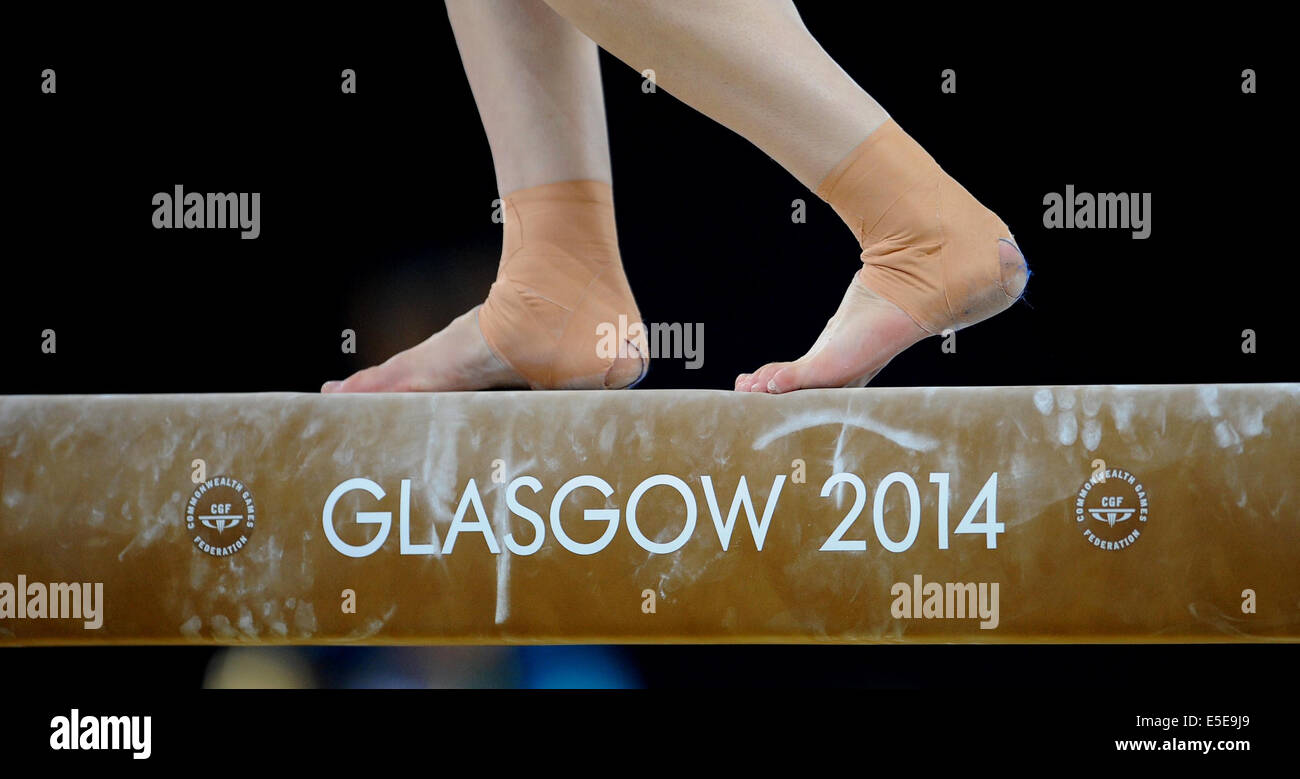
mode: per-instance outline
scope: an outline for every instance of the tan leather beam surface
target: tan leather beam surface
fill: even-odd
[[[800,392],[782,396],[714,391],[660,391],[341,396],[283,394],[0,398],[0,644],[137,643],[868,642],[1178,642],[1296,640],[1300,635],[1300,491],[1295,484],[1300,384],[1267,385],[869,389]],[[749,502],[734,503],[742,477]]]

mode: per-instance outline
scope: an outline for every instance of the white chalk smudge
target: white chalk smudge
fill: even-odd
[[[1136,409],[1136,403],[1134,398],[1130,396],[1129,397],[1117,398],[1112,402],[1111,407],[1116,428],[1120,432],[1127,432],[1131,430],[1132,426],[1132,419]]]
[[[123,561],[127,555],[151,544],[166,530],[166,523],[160,520],[155,520],[146,525],[145,529],[134,536],[132,540],[118,555],[119,562]]]
[[[1046,415],[1050,414],[1053,410],[1054,406],[1053,398],[1051,390],[1047,388],[1041,388],[1033,394],[1033,401],[1035,406],[1041,414]]]
[[[848,425],[842,425],[836,443],[835,451],[833,457],[833,473],[843,473],[846,469],[843,459],[844,445],[848,430]],[[846,489],[845,485],[841,485],[834,491],[837,510],[842,510]]]
[[[1078,426],[1073,414],[1065,413],[1061,413],[1058,417],[1058,440],[1063,445],[1071,445],[1076,441],[1078,430]]]
[[[256,638],[259,633],[251,612],[246,606],[241,606],[237,623],[239,630],[249,638]]]
[[[862,415],[847,419],[843,412],[825,411],[813,411],[793,415],[758,438],[753,445],[753,449],[762,449],[775,440],[791,434],[822,425],[837,424],[854,427],[878,434],[900,446],[916,451],[929,451],[937,447],[939,442],[930,436],[894,428]]]
[[[237,634],[229,619],[225,616],[219,614],[212,617],[211,624],[213,637],[222,640],[231,640],[236,638]]]
[[[1211,417],[1221,417],[1222,412],[1218,402],[1218,387],[1211,385],[1203,385],[1197,387],[1196,392],[1198,399]]]
[[[599,450],[605,453],[610,453],[613,449],[616,436],[616,425],[615,418],[611,417],[602,428],[599,434],[598,441]]]
[[[1255,407],[1241,411],[1236,417],[1236,428],[1240,434],[1249,437],[1259,435],[1264,432],[1263,415],[1263,411],[1262,407]]]
[[[1215,426],[1214,431],[1216,442],[1220,448],[1224,448],[1239,445],[1241,440],[1235,429],[1227,421],[1221,421]]]
[[[1100,422],[1094,418],[1089,418],[1085,420],[1083,428],[1082,439],[1086,449],[1090,451],[1094,450],[1099,446],[1102,434],[1102,430]]]
[[[394,604],[379,618],[372,618],[364,625],[359,627],[351,632],[348,637],[352,639],[363,639],[371,637],[379,633],[387,622],[396,611],[397,606]]]
[[[1083,390],[1082,406],[1084,413],[1087,417],[1095,417],[1099,412],[1102,405],[1102,394],[1096,387],[1088,387]]]
[[[301,636],[310,636],[317,630],[317,621],[314,612],[313,604],[300,600],[294,614],[294,628]]]

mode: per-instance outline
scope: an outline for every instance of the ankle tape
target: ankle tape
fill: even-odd
[[[628,338],[645,360],[649,354],[641,327],[639,313],[619,259],[611,186],[598,181],[565,181],[519,190],[503,198],[505,222],[503,249],[497,278],[477,316],[485,340],[496,356],[524,377],[534,389],[596,389],[605,387],[606,376],[621,352],[601,347],[600,326],[607,323],[619,332],[620,315],[626,318]],[[629,348],[621,356],[635,356]]]
[[[1005,288],[999,256],[999,238],[1015,243],[1006,225],[942,170],[928,153],[891,119],[877,129],[830,172],[817,188],[817,195],[827,202],[853,231],[863,249],[860,279],[869,289],[899,307],[922,328],[932,334],[978,322],[989,295]]]

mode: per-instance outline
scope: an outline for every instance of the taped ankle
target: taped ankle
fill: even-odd
[[[816,191],[854,232],[863,250],[861,257],[864,265],[858,275],[865,286],[903,310],[919,326],[932,334],[969,325],[1007,307],[1015,298],[1006,292],[1005,272],[999,257],[999,238],[1016,246],[1007,225],[942,170],[929,154],[890,118],[857,147],[823,180]]]
[[[640,359],[644,366],[649,353],[641,327],[630,327],[641,320],[619,257],[610,185],[595,181],[566,181],[520,190],[504,197],[505,235],[497,279],[479,313],[479,327],[488,346],[500,359],[524,377],[534,389],[596,389],[606,387],[611,368],[618,359]],[[625,348],[613,353],[600,339],[601,325],[618,327],[621,321],[629,323]]]

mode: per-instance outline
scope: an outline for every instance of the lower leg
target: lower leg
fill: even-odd
[[[613,223],[609,150],[596,45],[539,0],[447,0],[448,14],[488,140],[506,220],[501,271],[486,303],[463,315],[424,342],[342,382],[326,383],[326,392],[469,390],[496,387],[575,387],[626,386],[645,369],[634,344],[625,358],[597,355],[594,322],[626,315],[631,322],[640,319],[621,267]],[[547,245],[535,247],[521,237],[524,223],[530,236],[545,235]]]
[[[807,30],[790,0],[712,0],[706,3],[677,3],[658,0],[546,0],[556,10],[605,49],[640,72],[653,69],[657,85],[759,147],[810,189],[815,189],[824,176],[857,145],[890,116],[836,64]]]
[[[975,323],[1008,307],[1022,291],[1028,272],[1006,226],[945,174],[831,58],[811,36],[789,0],[716,0],[707,4],[677,4],[643,0],[546,0],[553,7],[603,47],[638,70],[653,69],[659,86],[750,140],[836,209],[860,242],[864,264],[819,340],[806,355],[792,363],[773,363],[737,379],[737,389],[780,392],[803,387],[864,384],[898,352],[929,335]]]
[[[591,180],[612,183],[607,130],[597,48],[592,41],[539,0],[446,0],[446,6],[467,76],[491,150],[499,193],[503,196],[519,190],[560,181]]]

